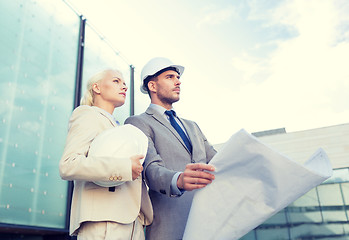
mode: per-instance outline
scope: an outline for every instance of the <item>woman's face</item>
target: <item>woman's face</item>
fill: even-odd
[[[126,93],[128,88],[125,83],[120,73],[114,71],[111,71],[107,72],[104,78],[97,83],[96,84],[95,88],[102,101],[113,104],[114,107],[118,107],[123,105],[125,102],[126,97]]]

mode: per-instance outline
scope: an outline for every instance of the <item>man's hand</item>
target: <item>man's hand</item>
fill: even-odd
[[[140,176],[143,169],[142,164],[141,165],[140,160],[144,158],[144,156],[142,155],[135,155],[130,158],[131,159],[132,169],[132,180],[134,180]]]
[[[190,191],[196,189],[202,188],[211,183],[215,178],[215,176],[207,171],[211,171],[209,172],[215,171],[215,168],[211,165],[206,164],[202,163],[195,163],[191,164],[187,164],[185,169],[183,173],[180,174],[177,181],[177,185],[179,189],[183,189],[187,191]]]

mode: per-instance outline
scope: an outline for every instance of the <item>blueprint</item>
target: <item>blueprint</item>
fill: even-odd
[[[227,239],[231,240],[238,239],[261,224],[266,220],[321,183],[332,175],[332,168],[329,160],[324,150],[319,148],[303,165],[292,160],[264,144],[258,139],[242,129],[230,138],[210,162],[216,168],[214,181],[204,188],[196,191],[191,208],[183,239],[187,240],[218,239],[223,240]]]

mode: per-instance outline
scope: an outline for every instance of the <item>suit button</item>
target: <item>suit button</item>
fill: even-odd
[[[113,177],[113,181],[115,181],[119,179],[117,178],[119,177],[115,176]]]
[[[111,176],[110,178],[109,176],[109,180],[112,181],[115,179]]]
[[[119,176],[118,175],[117,180],[121,181],[123,179],[121,178],[123,177]]]

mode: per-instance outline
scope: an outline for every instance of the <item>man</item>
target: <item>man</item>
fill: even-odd
[[[202,188],[211,183],[214,178],[212,172],[214,170],[213,166],[207,164],[216,153],[214,149],[208,142],[196,123],[188,120],[177,117],[172,108],[172,104],[178,101],[180,97],[180,77],[184,71],[184,67],[179,65],[174,65],[169,59],[163,58],[154,58],[147,63],[142,70],[141,75],[141,92],[149,94],[151,101],[149,108],[143,114],[136,116],[132,116],[125,121],[125,124],[132,124],[142,130],[148,137],[149,142],[147,155],[144,162],[144,176],[149,187],[149,194],[153,204],[154,217],[153,224],[146,228],[146,238],[149,240],[157,239],[161,240],[182,239],[194,193],[192,190]]]

